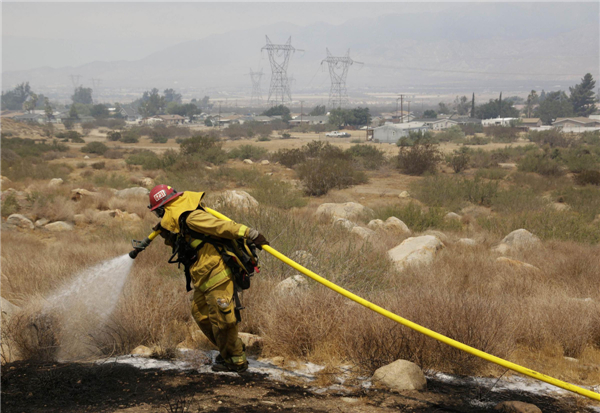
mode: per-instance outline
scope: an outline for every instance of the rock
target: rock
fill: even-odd
[[[434,230],[429,230],[425,232],[421,235],[431,235],[437,238],[443,242],[446,243],[449,241],[448,236],[442,232]]]
[[[154,180],[148,177],[143,177],[139,182],[139,184],[144,186],[145,187],[153,187],[154,185]]]
[[[90,157],[86,155],[86,157],[85,155],[83,159],[88,160],[86,159],[90,159]]]
[[[248,159],[244,159],[243,162],[245,164],[253,164],[254,162],[252,160]]]
[[[397,196],[400,198],[410,198],[410,196],[409,192],[405,191],[403,191]]]
[[[509,245],[504,243],[500,243],[500,244],[496,246],[491,248],[491,251],[497,253],[502,254],[502,255],[506,254],[510,251],[510,247]]]
[[[478,245],[477,241],[473,239],[467,238],[462,238],[458,240],[457,243],[466,246],[474,246]]]
[[[375,220],[371,220],[367,225],[368,228],[374,231],[385,229],[385,222],[379,219],[373,219]]]
[[[96,196],[99,194],[96,192],[92,192],[85,189],[79,188],[71,190],[71,200],[76,201],[80,200],[83,196]]]
[[[357,225],[355,224],[349,220],[344,218],[338,218],[334,220],[333,225],[336,226],[340,226],[350,231],[351,230]]]
[[[149,190],[147,188],[141,187],[130,187],[132,188],[127,188],[116,192],[115,195],[120,198],[125,198],[135,196],[146,196],[149,194]]]
[[[288,294],[299,288],[307,285],[307,279],[302,275],[297,275],[291,276],[282,281],[277,284],[274,289],[277,293],[282,294]]]
[[[52,178],[48,184],[49,187],[57,187],[63,184],[63,180],[60,178],[54,178],[53,180]]]
[[[94,218],[100,220],[108,220],[116,217],[117,213],[117,210],[105,210],[103,211],[98,211],[94,214]]]
[[[11,182],[11,180],[6,177],[2,176],[0,176],[0,188],[4,189],[8,187],[8,186]]]
[[[73,218],[75,223],[77,224],[81,223],[85,223],[87,220],[86,221],[86,216],[83,214],[75,214]]]
[[[495,262],[506,264],[514,268],[535,271],[541,271],[539,268],[527,263],[513,259],[512,259],[505,257],[498,257]]]
[[[261,165],[268,165],[271,163],[267,160],[263,160],[259,163],[261,163]]]
[[[403,234],[411,234],[411,232],[407,225],[404,222],[397,218],[392,216],[388,218],[385,222],[385,229],[389,231],[393,231],[402,233]]]
[[[517,168],[517,165],[514,163],[498,163],[498,166],[503,169],[513,169]]]
[[[34,229],[34,224],[31,220],[20,214],[13,214],[8,217],[6,223],[8,227],[26,229],[30,230]]]
[[[289,258],[293,260],[306,267],[315,267],[318,263],[318,261],[314,255],[307,251],[303,250],[299,250],[290,254]]]
[[[445,215],[444,220],[449,221],[456,220],[460,221],[461,220],[461,216],[453,212],[450,212]]]
[[[520,229],[513,231],[500,242],[506,244],[510,247],[515,248],[523,248],[530,247],[535,244],[540,242],[539,238],[534,235],[528,231],[524,229]]]
[[[359,236],[364,239],[367,239],[376,235],[376,232],[370,229],[364,228],[359,226],[355,226],[355,227],[351,229],[351,233],[353,233]]]
[[[425,236],[413,237],[408,238],[399,245],[389,250],[388,255],[395,264],[397,268],[401,270],[405,268],[409,265],[413,265],[428,264],[432,263],[435,255],[438,250],[444,247],[444,244],[436,237],[432,235],[423,235]]]
[[[320,205],[315,214],[320,217],[323,216],[329,216],[333,219],[338,218],[344,218],[350,220],[355,219],[362,215],[366,215],[373,214],[373,211],[369,208],[354,202],[349,202],[345,203],[325,203]]]
[[[542,413],[541,409],[533,404],[517,401],[505,401],[498,404],[494,407],[494,410],[505,413]]]
[[[351,397],[341,397],[340,400],[346,403],[352,404],[356,403],[360,401],[360,399]]]
[[[40,218],[42,219],[38,219],[35,223],[35,226],[38,227],[42,227],[50,222],[49,220],[45,218]]]
[[[208,170],[213,170],[213,168],[209,166],[206,166],[205,169]]]
[[[237,190],[230,190],[224,192],[221,196],[222,201],[224,204],[228,204],[238,208],[249,209],[253,208],[257,208],[259,205],[258,201],[245,191]]]
[[[394,391],[417,390],[421,390],[425,389],[427,382],[425,377],[420,367],[410,361],[402,360],[397,360],[397,361],[377,369],[373,375],[372,380],[373,384],[387,388]]]
[[[152,350],[145,346],[141,345],[137,347],[129,354],[133,355],[137,355],[143,357],[151,357],[152,355]]]
[[[50,231],[57,232],[71,231],[75,228],[72,224],[62,221],[58,221],[46,225],[42,228],[44,228]]]
[[[553,202],[555,203],[550,204],[551,208],[552,208],[557,211],[568,211],[572,208],[567,204],[558,202]]]
[[[267,176],[271,176],[274,174],[271,172],[264,174]]]
[[[249,353],[259,353],[262,347],[263,343],[263,338],[257,335],[251,334],[249,333],[239,332],[238,335],[246,347],[246,351]]]

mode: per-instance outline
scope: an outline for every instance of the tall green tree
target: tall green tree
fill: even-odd
[[[163,113],[166,105],[165,97],[159,94],[159,89],[154,88],[150,91],[145,91],[142,96],[141,103],[139,109],[140,114],[145,117],[149,117],[157,115]]]
[[[569,88],[570,92],[570,96],[569,99],[573,107],[574,115],[586,117],[595,112],[597,108],[595,104],[596,103],[596,99],[594,91],[596,83],[591,74],[587,73],[582,79],[581,83]]]
[[[531,90],[530,94],[528,95],[526,103],[527,117],[530,118],[533,111],[534,105],[538,104],[539,102],[539,98],[536,91],[535,90]]]
[[[326,114],[326,109],[325,105],[317,105],[310,113],[309,111],[309,116],[321,116]]]
[[[165,89],[163,93],[164,93],[165,102],[167,103],[174,102],[180,104],[182,101],[182,95],[178,93],[176,93],[174,89],[170,88],[169,89]]]
[[[85,88],[82,86],[78,86],[74,91],[74,93],[71,98],[72,98],[73,103],[89,104],[93,104],[92,93],[92,89],[90,88]]]
[[[109,113],[108,109],[105,105],[101,104],[98,104],[91,107],[90,111],[90,115],[97,119],[102,119],[107,118],[109,117]]]
[[[6,92],[2,92],[1,99],[2,109],[15,110],[21,110],[23,107],[23,105],[29,96],[31,92],[29,82],[23,82],[15,87],[13,90]]]
[[[518,117],[519,113],[518,110],[513,107],[513,101],[504,101],[500,102],[499,98],[494,100],[489,100],[489,102],[481,105],[476,106],[475,112],[476,118],[483,119],[490,119],[499,117],[501,112],[504,117]],[[500,105],[502,105],[502,110],[500,113]]]
[[[457,96],[454,101],[454,109],[456,113],[462,116],[467,115],[468,113],[469,107],[468,98],[465,96],[460,97],[460,98]]]
[[[475,118],[475,96],[473,92],[472,96],[471,109],[470,116],[471,118]]]
[[[53,118],[53,109],[48,98],[46,96],[44,99],[44,110],[47,120],[49,120]]]
[[[573,106],[571,102],[564,91],[548,92],[543,100],[536,110],[535,115],[541,119],[544,124],[551,125],[554,120],[561,117],[568,117],[573,115]]]
[[[448,114],[451,112],[447,105],[443,102],[439,102],[438,107],[439,108],[438,113],[443,114]]]
[[[37,103],[38,99],[38,95],[32,92],[30,92],[29,97],[29,99],[24,102],[23,105],[23,110],[25,110],[29,112],[30,113],[34,111],[32,110],[35,110]]]
[[[502,92],[500,92],[499,99],[498,107],[499,113],[498,117],[502,117]]]
[[[274,106],[267,110],[262,113],[263,116],[281,116],[283,121],[287,122],[291,120],[290,109],[284,105],[282,104]]]
[[[69,119],[73,120],[78,119],[79,119],[78,113],[75,106],[73,105],[71,105],[69,113]]]

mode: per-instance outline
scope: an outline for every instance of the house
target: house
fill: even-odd
[[[482,120],[482,124],[484,127],[487,126],[511,126],[511,122],[515,122],[518,121],[518,118],[498,118],[500,117],[496,118]]]
[[[450,119],[456,122],[460,125],[465,125],[469,124],[480,125],[482,124],[482,120],[477,118],[474,118],[466,116],[461,116],[451,115]]]
[[[600,120],[593,119],[582,117],[573,117],[569,118],[558,118],[552,123],[552,127],[560,129],[564,132],[578,132],[593,131],[600,130]]]
[[[42,124],[46,122],[46,117],[43,115],[32,113],[27,113],[21,115],[15,116],[12,118],[16,121],[23,122],[34,122]]]
[[[164,122],[165,125],[173,125],[184,124],[184,123],[186,119],[183,117],[179,115],[158,115],[154,117],[156,117],[160,119]]]
[[[120,113],[121,115],[126,121],[131,122],[137,122],[143,119],[142,118],[142,117],[135,108],[131,106],[123,105],[121,108]]]
[[[164,121],[160,118],[157,116],[153,116],[155,117],[149,117],[141,119],[141,124],[146,125],[152,125],[159,124],[163,124]]]
[[[431,129],[430,126],[426,125],[422,122],[406,122],[408,123],[392,124],[388,124],[373,129],[372,138],[373,142],[396,144],[400,138],[408,136],[410,132],[424,132]]]
[[[411,112],[405,111],[398,111],[396,112],[382,113],[381,116],[386,123],[405,123],[413,121],[415,117]]]
[[[423,119],[414,120],[417,122],[421,122],[428,126],[433,130],[441,130],[449,128],[453,126],[458,125],[458,122],[452,119],[446,118],[438,118],[440,119],[432,118],[427,118]]]
[[[308,116],[303,116],[301,117],[299,116],[294,119],[290,120],[289,123],[291,125],[296,125],[305,124],[312,125],[327,124],[329,121],[329,116],[327,115],[315,116],[310,116],[306,115]]]
[[[594,113],[589,116],[589,119],[600,120],[600,111],[598,111]]]
[[[520,119],[519,127],[523,127],[528,129],[533,128],[538,128],[542,126],[542,122],[540,118],[524,118]]]

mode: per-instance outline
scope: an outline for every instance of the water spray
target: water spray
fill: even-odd
[[[150,234],[142,241],[136,240],[132,240],[132,245],[134,249],[128,254],[131,259],[135,259],[139,253],[143,251],[147,247],[148,247],[153,240],[161,233],[161,229],[154,231]]]

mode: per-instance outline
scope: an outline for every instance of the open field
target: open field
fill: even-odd
[[[456,174],[444,158],[433,173],[408,176],[395,167],[399,148],[393,145],[366,144],[379,150],[350,155],[361,132],[352,132],[352,139],[320,139],[319,134],[291,133],[293,139],[249,140],[223,140],[190,155],[181,154],[174,138],[161,145],[144,136],[135,144],[106,141],[106,134],[94,129],[79,143],[49,146],[41,153],[3,140],[2,187],[2,297],[19,307],[3,330],[3,361],[28,359],[44,366],[39,369],[22,361],[12,365],[19,371],[3,380],[25,380],[19,374],[61,374],[46,364],[56,362],[61,346],[69,345],[69,361],[89,361],[100,357],[128,354],[140,344],[151,348],[157,357],[175,357],[178,347],[209,349],[190,316],[181,272],[166,263],[170,252],[159,241],[138,256],[111,318],[91,327],[84,310],[74,320],[48,316],[41,310],[48,297],[85,268],[129,252],[131,239],[144,237],[157,220],[147,209],[147,194],[121,195],[116,190],[167,183],[180,190],[207,191],[207,203],[234,219],[259,229],[279,252],[306,260],[300,263],[338,284],[406,318],[485,351],[570,382],[591,387],[600,384],[600,291],[597,284],[600,259],[600,187],[577,182],[584,170],[597,170],[600,149],[595,141],[555,147],[554,157],[544,157],[544,143],[533,143],[524,136],[512,144],[494,143],[476,146],[465,169]],[[505,370],[442,345],[376,315],[311,282],[286,295],[279,291],[278,283],[297,273],[263,252],[262,270],[244,297],[246,309],[240,330],[263,337],[258,356],[315,362],[331,369],[350,364],[358,376],[369,376],[378,368],[400,358],[414,361],[425,370],[470,376],[499,377]],[[431,389],[411,405],[388,393],[351,393],[368,401],[361,404],[362,411],[375,412],[401,407],[415,411],[429,411],[438,405],[470,411],[447,394],[457,391],[431,381]],[[372,229],[374,219],[400,218],[411,233],[374,228],[376,236],[362,237],[316,214],[321,203],[357,202],[369,209],[351,219],[356,226]],[[391,263],[386,252],[408,238],[432,233],[445,244],[430,264],[400,268]],[[311,170],[303,164],[321,168],[332,165],[355,172],[348,182],[336,183],[320,196],[306,195]],[[273,405],[292,410],[283,395],[300,390],[264,382],[256,376],[256,399],[271,393]],[[496,249],[506,235],[523,227],[541,240],[524,248]],[[58,233],[41,225],[32,228],[10,226],[6,218],[17,213],[33,221],[66,222],[71,228]],[[227,190],[246,190],[261,206],[250,209],[223,203],[220,195]],[[18,137],[43,138],[38,128],[2,122],[11,140]],[[304,411],[327,411],[340,402],[333,396],[314,396]],[[322,145],[323,159],[302,152],[311,141],[331,143],[338,151]],[[167,389],[187,378],[164,372],[157,373]],[[23,331],[41,323],[49,328],[33,342]],[[80,152],[93,142],[103,142],[113,153]],[[206,377],[197,376],[180,390],[203,389]],[[257,155],[251,164],[229,156],[237,150]],[[446,156],[463,145],[446,141],[439,146]],[[545,399],[538,405],[546,411],[561,411],[560,405]],[[220,383],[225,394],[248,379]],[[140,412],[141,396],[121,404]],[[131,380],[149,381],[147,374],[126,372]],[[240,411],[259,402],[235,400]],[[149,391],[143,396],[164,397],[162,390]],[[102,409],[114,411],[115,405],[105,404]],[[62,183],[50,184],[51,178],[62,178]],[[74,189],[90,191],[75,197]],[[149,410],[159,405],[157,401],[145,405]],[[473,246],[459,241],[466,238],[473,240]],[[79,344],[72,335],[87,338]],[[193,406],[209,402],[194,399]]]

